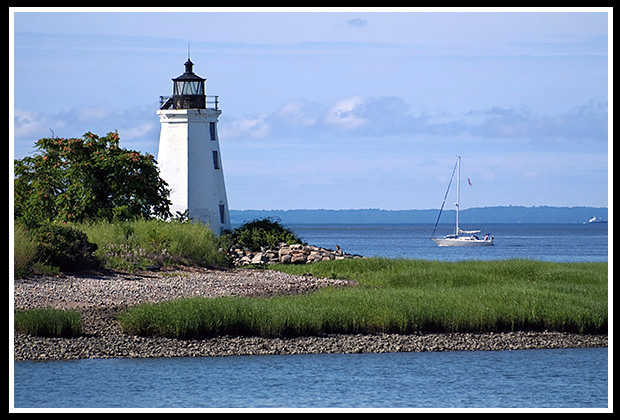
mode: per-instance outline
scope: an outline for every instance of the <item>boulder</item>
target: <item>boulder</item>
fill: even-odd
[[[249,257],[244,255],[239,259],[237,260],[238,262],[239,263],[235,265],[247,265],[252,263],[252,261]]]
[[[269,261],[269,259],[262,253],[258,253],[254,255],[251,261],[252,264],[263,264]]]
[[[229,255],[232,259],[234,266],[242,266],[252,264],[258,265],[282,263],[283,264],[303,264],[324,261],[349,259],[352,258],[363,258],[358,255],[347,254],[336,244],[336,251],[315,246],[298,244],[288,245],[281,243],[277,249],[272,249],[264,247],[258,252],[249,250],[238,245],[234,245],[230,247]]]
[[[306,263],[306,256],[302,253],[296,253],[291,256],[291,263],[294,264],[301,264]]]

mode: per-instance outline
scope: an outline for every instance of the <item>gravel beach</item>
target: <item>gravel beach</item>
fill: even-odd
[[[275,338],[224,336],[195,340],[183,340],[134,336],[123,333],[114,318],[115,314],[129,306],[146,302],[155,302],[193,296],[213,297],[230,295],[239,296],[269,296],[312,292],[322,287],[346,287],[356,283],[351,281],[299,276],[268,270],[232,269],[220,270],[196,268],[184,268],[168,271],[131,273],[115,272],[102,272],[54,277],[34,277],[14,280],[14,309],[21,310],[40,307],[69,308],[79,311],[82,315],[84,335],[74,338],[42,338],[14,332],[14,360],[59,360],[64,359],[217,356],[268,354],[392,352],[502,350],[549,348],[608,347],[608,335],[586,335],[551,332],[537,332],[418,334],[400,335],[396,334],[348,335],[331,334],[322,336],[287,338]]]

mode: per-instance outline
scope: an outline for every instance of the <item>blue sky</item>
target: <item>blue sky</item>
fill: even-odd
[[[610,98],[608,9],[553,9],[543,12],[497,9],[435,11],[431,9],[358,9],[318,10],[276,9],[269,12],[252,10],[197,9],[182,13],[159,9],[133,9],[129,12],[13,8],[12,48],[12,150],[16,159],[32,153],[35,141],[46,136],[79,137],[89,130],[102,135],[118,129],[123,147],[157,155],[159,121],[156,112],[160,95],[171,95],[172,79],[183,73],[189,41],[195,73],[206,78],[207,95],[219,95],[222,114],[218,125],[229,204],[232,209],[362,208],[403,209],[440,208],[457,153],[463,157],[462,177],[471,179],[472,187],[463,182],[461,208],[506,205],[609,206],[610,147],[608,117]]]

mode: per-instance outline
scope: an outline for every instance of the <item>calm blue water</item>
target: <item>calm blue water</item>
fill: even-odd
[[[416,408],[480,407],[501,408],[548,407],[607,408],[607,348],[588,349],[528,350],[493,352],[455,352],[368,354],[343,354],[152,359],[109,359],[45,362],[15,362],[15,407],[136,408],[181,407],[192,408],[280,407],[301,408],[335,407]]]
[[[289,225],[306,243],[331,249],[336,249],[336,243],[346,252],[371,257],[405,258],[450,261],[469,259],[489,260],[523,258],[559,262],[595,262],[608,261],[608,224],[492,224],[484,226],[461,226],[464,230],[482,229],[482,234],[489,233],[494,236],[494,247],[439,247],[429,239],[433,230],[433,224],[384,224],[368,225]],[[435,236],[441,236],[453,233],[454,225],[440,225]]]
[[[342,407],[413,408],[482,407],[495,408],[562,407],[603,408],[608,407],[608,348],[591,349],[535,350],[491,352],[401,353],[388,354],[256,356],[156,359],[112,359],[42,362],[14,362],[14,406],[27,408],[44,407],[72,408],[219,407],[284,407],[299,408]],[[345,252],[371,256],[415,258],[441,260],[526,258],[561,262],[608,261],[607,224],[498,224],[481,227],[495,236],[495,246],[478,248],[437,247],[429,238],[433,225],[307,225],[291,226],[307,243],[333,249],[337,243]],[[453,226],[443,225],[437,235],[449,234]]]

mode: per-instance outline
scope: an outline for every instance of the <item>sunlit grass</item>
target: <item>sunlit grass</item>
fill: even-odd
[[[105,221],[79,224],[75,227],[86,233],[90,241],[97,244],[98,248],[95,254],[104,267],[130,270],[149,265],[195,265],[209,267],[227,266],[227,257],[219,248],[227,248],[220,238],[216,237],[208,226],[201,223],[183,223],[175,221],[147,220],[130,221],[109,223]]]
[[[81,335],[82,331],[82,321],[81,316],[76,310],[66,310],[46,308],[41,308],[24,311],[16,311],[14,314],[14,330],[35,336],[50,337],[72,337]]]
[[[307,295],[266,298],[231,297],[183,299],[156,304],[146,304],[131,308],[119,315],[119,320],[126,333],[183,338],[231,334],[255,335],[267,337],[332,333],[356,333],[469,332],[539,330],[586,333],[603,333],[607,331],[607,263],[553,263],[524,260],[446,262],[376,258],[325,262],[301,266],[283,265],[273,268],[295,274],[311,273],[316,277],[347,278],[358,282],[360,286],[341,288],[327,288]]]

